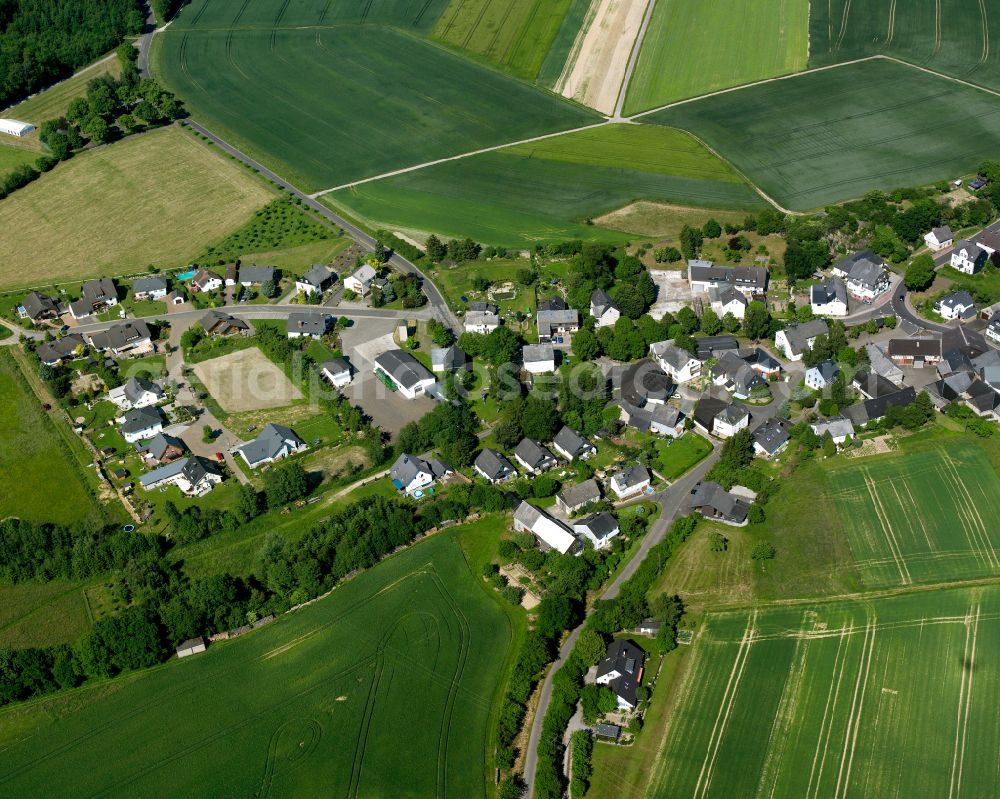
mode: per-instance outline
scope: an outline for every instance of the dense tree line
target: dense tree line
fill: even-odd
[[[0,107],[10,105],[69,75],[120,44],[126,35],[141,33],[144,23],[144,15],[137,0],[61,0],[57,3],[50,0],[0,0]]]

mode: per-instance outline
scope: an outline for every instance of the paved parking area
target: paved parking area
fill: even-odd
[[[650,309],[649,314],[654,320],[661,320],[666,313],[676,314],[682,307],[691,305],[693,298],[686,272],[679,270],[649,270],[650,275],[657,288],[657,299]]]

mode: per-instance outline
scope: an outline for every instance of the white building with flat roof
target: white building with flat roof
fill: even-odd
[[[17,137],[23,137],[31,133],[36,127],[29,123],[7,118],[0,118],[0,132]]]

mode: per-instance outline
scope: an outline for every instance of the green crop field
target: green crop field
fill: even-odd
[[[110,691],[99,686],[0,712],[0,792],[9,796],[153,796],[169,782],[171,795],[181,797],[222,796],[483,797],[492,778],[490,735],[497,699],[502,695],[509,653],[520,628],[470,565],[497,536],[480,525],[446,531],[392,558],[342,586],[329,597],[236,641],[212,645],[206,653],[118,680]]]
[[[0,265],[0,288],[11,288],[42,285],[100,275],[118,275],[153,265],[172,266],[186,263],[238,226],[275,195],[250,174],[175,126],[132,137],[111,146],[80,154],[0,202],[0,230],[4,231],[5,258]]]
[[[583,27],[588,13],[593,4],[591,0],[571,0],[563,17],[562,22],[550,45],[548,52],[537,75],[538,82],[551,89],[555,84],[560,76],[568,60],[577,37]]]
[[[194,118],[295,183],[313,192],[362,178],[488,146],[582,125],[596,119],[596,114],[402,30],[374,25],[343,25],[294,28],[286,12],[275,29],[248,28],[242,16],[233,30],[208,28],[200,21],[193,31],[171,28],[158,38],[152,55],[156,73],[185,100]],[[253,4],[256,13],[281,11],[280,0]],[[211,3],[185,9],[184,17],[200,9],[214,9]]]
[[[1000,17],[996,4],[987,0],[968,2],[964,0],[911,0],[905,4],[893,0],[830,0],[826,2],[813,2],[810,17],[810,65],[818,66],[876,54],[886,54],[993,88],[1000,88],[1000,49],[990,47],[990,38],[1000,36]]]
[[[655,126],[609,125],[451,162],[338,192],[323,199],[347,206],[366,220],[419,233],[434,232],[448,236],[471,236],[485,242],[517,246],[537,241],[585,237],[624,240],[629,236],[586,225],[586,220],[644,198],[693,206],[754,209],[763,203],[735,172],[684,133]]]
[[[231,28],[269,30],[284,27],[331,27],[341,25],[389,25],[419,33],[429,32],[450,0],[369,0],[350,2],[343,0],[257,0],[253,3],[242,0],[195,0],[182,8],[171,24],[171,29],[186,30],[227,30]]]
[[[514,74],[529,80],[535,79],[560,28],[572,0],[510,0],[500,3],[489,0],[451,0],[446,10],[441,16],[432,34],[437,40],[475,54],[500,65]]]
[[[0,481],[5,486],[0,495],[0,518],[15,516],[29,520],[70,524],[96,512],[95,503],[78,470],[82,467],[72,461],[59,437],[59,433],[23,380],[18,366],[9,351],[0,351],[0,445]]]
[[[809,0],[766,0],[750,3],[745,0],[717,0],[707,3],[697,0],[658,0],[627,94],[624,113],[631,114],[678,100],[771,77],[793,73],[806,68],[809,49]]]
[[[643,119],[689,130],[727,158],[783,207],[804,211],[861,195],[870,190],[918,185],[965,174],[1000,150],[1000,97],[890,61],[876,60],[802,75],[691,102],[649,115]],[[960,126],[953,123],[959,116],[967,121]]]
[[[997,575],[1000,571],[1000,478],[981,449],[972,444],[950,444],[897,456],[855,462],[830,472],[832,495],[866,586],[904,585]]]
[[[891,797],[983,797],[996,795],[997,775],[996,756],[1000,743],[995,707],[1000,698],[1000,681],[991,656],[1000,645],[1000,587],[912,593],[908,595],[708,615],[696,637],[688,670],[677,691],[676,705],[650,778],[649,797]]]

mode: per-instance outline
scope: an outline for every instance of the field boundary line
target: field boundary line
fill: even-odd
[[[647,5],[635,39],[632,44],[628,61],[622,79],[612,116],[612,121],[620,121],[624,119],[622,115],[628,92],[641,52],[642,47],[658,0],[646,0]]]
[[[852,700],[852,708],[845,737],[844,752],[838,773],[835,797],[840,795],[841,774],[843,774],[843,795],[846,799],[861,722],[865,697],[871,669],[871,663],[874,652],[877,629],[877,617],[873,615],[869,621],[871,632],[870,639],[866,639],[867,647],[867,658],[863,647],[862,652],[862,658],[859,662],[858,681],[855,688],[855,696]],[[857,711],[854,710],[854,699],[857,699]],[[862,670],[864,675],[862,680]]]
[[[714,769],[714,765],[728,721],[735,703],[735,697],[744,672],[749,652],[755,638],[757,611],[753,610],[750,614],[726,687],[709,741],[708,749],[694,791],[694,797],[704,797],[708,790]]]
[[[308,195],[312,199],[317,199],[327,194],[390,178],[442,164],[517,146],[528,144],[597,128],[610,124],[610,120],[605,119],[598,122],[575,128],[541,135],[529,138],[487,147],[410,166],[377,175],[356,180],[330,188],[324,189]]]

